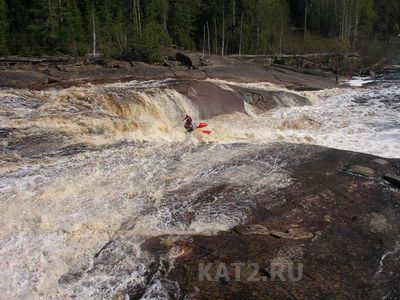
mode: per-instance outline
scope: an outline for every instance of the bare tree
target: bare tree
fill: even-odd
[[[241,55],[242,46],[243,32],[243,14],[241,14],[241,18],[240,31],[239,49],[239,59]]]
[[[334,0],[334,7],[333,12],[334,16],[332,24],[332,34],[335,35],[337,34],[337,0]]]
[[[215,54],[218,54],[218,42],[217,27],[217,23],[216,14],[214,17],[214,23],[215,39]]]
[[[284,30],[284,19],[282,14],[281,23],[280,33],[279,48],[279,57],[283,56],[282,55],[282,45]]]
[[[227,54],[228,52],[228,47],[229,37],[229,33],[227,33],[226,41],[225,45],[225,49],[224,54]]]
[[[259,44],[260,25],[260,0],[258,0],[257,3],[257,23],[256,40],[256,54],[258,54]]]
[[[356,1],[356,5],[355,10],[356,8],[355,14],[355,18],[354,35],[352,49],[354,53],[356,51],[357,41],[358,32],[359,18],[359,4],[360,6],[359,0],[354,0]]]
[[[206,24],[207,28],[208,44],[208,54],[211,55],[211,48],[210,33],[209,24],[207,20]]]
[[[225,1],[223,0],[222,3],[223,3],[222,14],[222,40],[221,55],[224,56],[224,52],[225,46],[224,48],[225,38]]]
[[[141,23],[140,7],[140,3],[139,1],[141,0],[137,0],[137,8],[138,22],[139,34],[141,35],[142,28]]]
[[[135,31],[138,32],[139,32],[139,21],[138,17],[136,4],[136,0],[133,0],[132,3],[132,12],[134,23]]]
[[[95,16],[95,11],[94,4],[92,4],[92,19],[93,35],[93,52],[92,50],[93,59],[97,58],[96,57],[96,33]]]
[[[63,22],[64,21],[63,18],[63,14],[61,13],[62,11],[62,0],[58,0],[59,5],[60,17],[60,21]]]
[[[309,0],[306,0],[305,8],[304,25],[304,45],[306,48],[307,38],[307,27],[308,11],[308,4]]]
[[[203,26],[203,46],[202,57],[204,60],[205,52],[205,38],[206,40],[205,33],[206,35],[205,31],[206,32],[205,30],[205,26]]]
[[[342,0],[342,10],[341,19],[342,17],[341,24],[341,37],[343,40],[346,36],[346,32],[347,18],[347,2],[346,0]]]

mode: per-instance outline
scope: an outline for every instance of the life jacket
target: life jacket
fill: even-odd
[[[194,126],[192,118],[188,115],[186,115],[184,120],[186,121],[185,125],[183,126],[190,132],[194,130]]]
[[[191,117],[188,115],[187,114],[184,120],[187,122],[185,123],[192,126],[193,121]]]

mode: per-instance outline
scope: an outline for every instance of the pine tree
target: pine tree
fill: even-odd
[[[169,26],[169,30],[172,36],[173,42],[178,45],[185,48],[191,49],[195,49],[195,44],[192,35],[195,29],[194,24],[195,16],[198,11],[200,5],[199,1],[195,0],[171,0],[170,3]],[[204,25],[203,24],[198,28],[200,32],[201,30],[200,36],[202,35]],[[199,42],[202,39],[200,37]]]
[[[165,35],[162,24],[163,20],[163,13],[162,8],[166,8],[163,5],[163,0],[150,0],[146,3],[145,10],[145,17],[144,24],[143,37],[142,41],[144,46],[148,49],[148,60],[152,62],[161,60],[162,52],[163,47],[166,46],[165,42],[167,38]]]
[[[161,60],[164,48],[172,43],[184,48],[195,50],[204,48],[210,53],[221,55],[232,53],[251,54],[280,53],[287,51],[297,52],[303,45],[302,36],[305,18],[305,2],[309,3],[307,11],[307,45],[311,52],[319,47],[321,51],[338,50],[349,51],[367,48],[370,40],[389,41],[400,32],[400,0],[223,0],[34,0],[0,0],[0,56],[6,53],[30,55],[57,54],[84,55],[90,48],[108,57],[119,57],[149,61]],[[324,44],[327,40],[331,42],[331,46]]]
[[[29,19],[30,21],[27,27],[28,33],[28,47],[32,48],[34,54],[51,54],[56,52],[59,35],[59,17],[57,13],[57,2],[54,0],[37,0],[28,11]]]
[[[60,30],[58,38],[58,43],[60,50],[66,53],[76,55],[80,55],[84,54],[87,50],[87,46],[85,40],[85,33],[81,16],[81,12],[78,8],[76,0],[64,0],[62,3],[60,0],[59,12],[60,26]]]

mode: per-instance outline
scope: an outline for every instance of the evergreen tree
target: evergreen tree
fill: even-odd
[[[142,39],[143,45],[149,50],[148,59],[150,61],[157,61],[161,59],[162,53],[163,48],[168,45],[169,40],[168,33],[163,25],[168,9],[165,5],[166,2],[162,0],[149,0],[146,4],[144,13],[145,17],[144,23],[144,27]]]
[[[307,37],[307,50],[332,51],[332,46],[341,45],[339,50],[348,51],[361,49],[369,45],[369,41],[388,42],[400,32],[400,0],[153,0],[0,0],[0,55],[5,53],[30,55],[57,54],[83,55],[90,49],[107,57],[119,57],[149,61],[160,60],[165,47],[173,43],[180,47],[194,50],[203,49],[211,53],[221,55],[236,53],[257,54],[291,52],[298,53],[303,47],[303,36]]]
[[[57,48],[57,44],[59,40],[59,21],[60,21],[57,9],[58,1],[54,0],[37,0],[28,10],[28,16],[30,21],[27,27],[28,37],[28,44],[27,46],[31,48],[34,54],[45,54],[56,53]]]
[[[171,33],[173,41],[175,44],[185,48],[191,49],[195,49],[195,44],[192,35],[195,29],[194,24],[196,13],[198,13],[199,5],[199,1],[194,0],[171,0],[170,3],[169,26],[168,27]],[[203,30],[203,26],[199,29]]]
[[[87,50],[87,45],[85,39],[85,33],[81,16],[81,13],[77,5],[76,0],[64,0],[64,2],[60,2],[60,31],[58,41],[59,39],[60,50],[66,53],[76,55],[80,55],[84,54]]]

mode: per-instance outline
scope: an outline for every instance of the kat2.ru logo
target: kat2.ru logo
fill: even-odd
[[[199,281],[217,281],[221,280],[230,281],[246,281],[250,282],[271,281],[300,281],[303,277],[303,265],[299,263],[288,262],[284,263],[269,263],[266,268],[264,263],[263,268],[257,263],[242,263],[238,262],[229,264],[218,262],[220,263],[200,263],[198,271],[199,271],[198,278]]]

